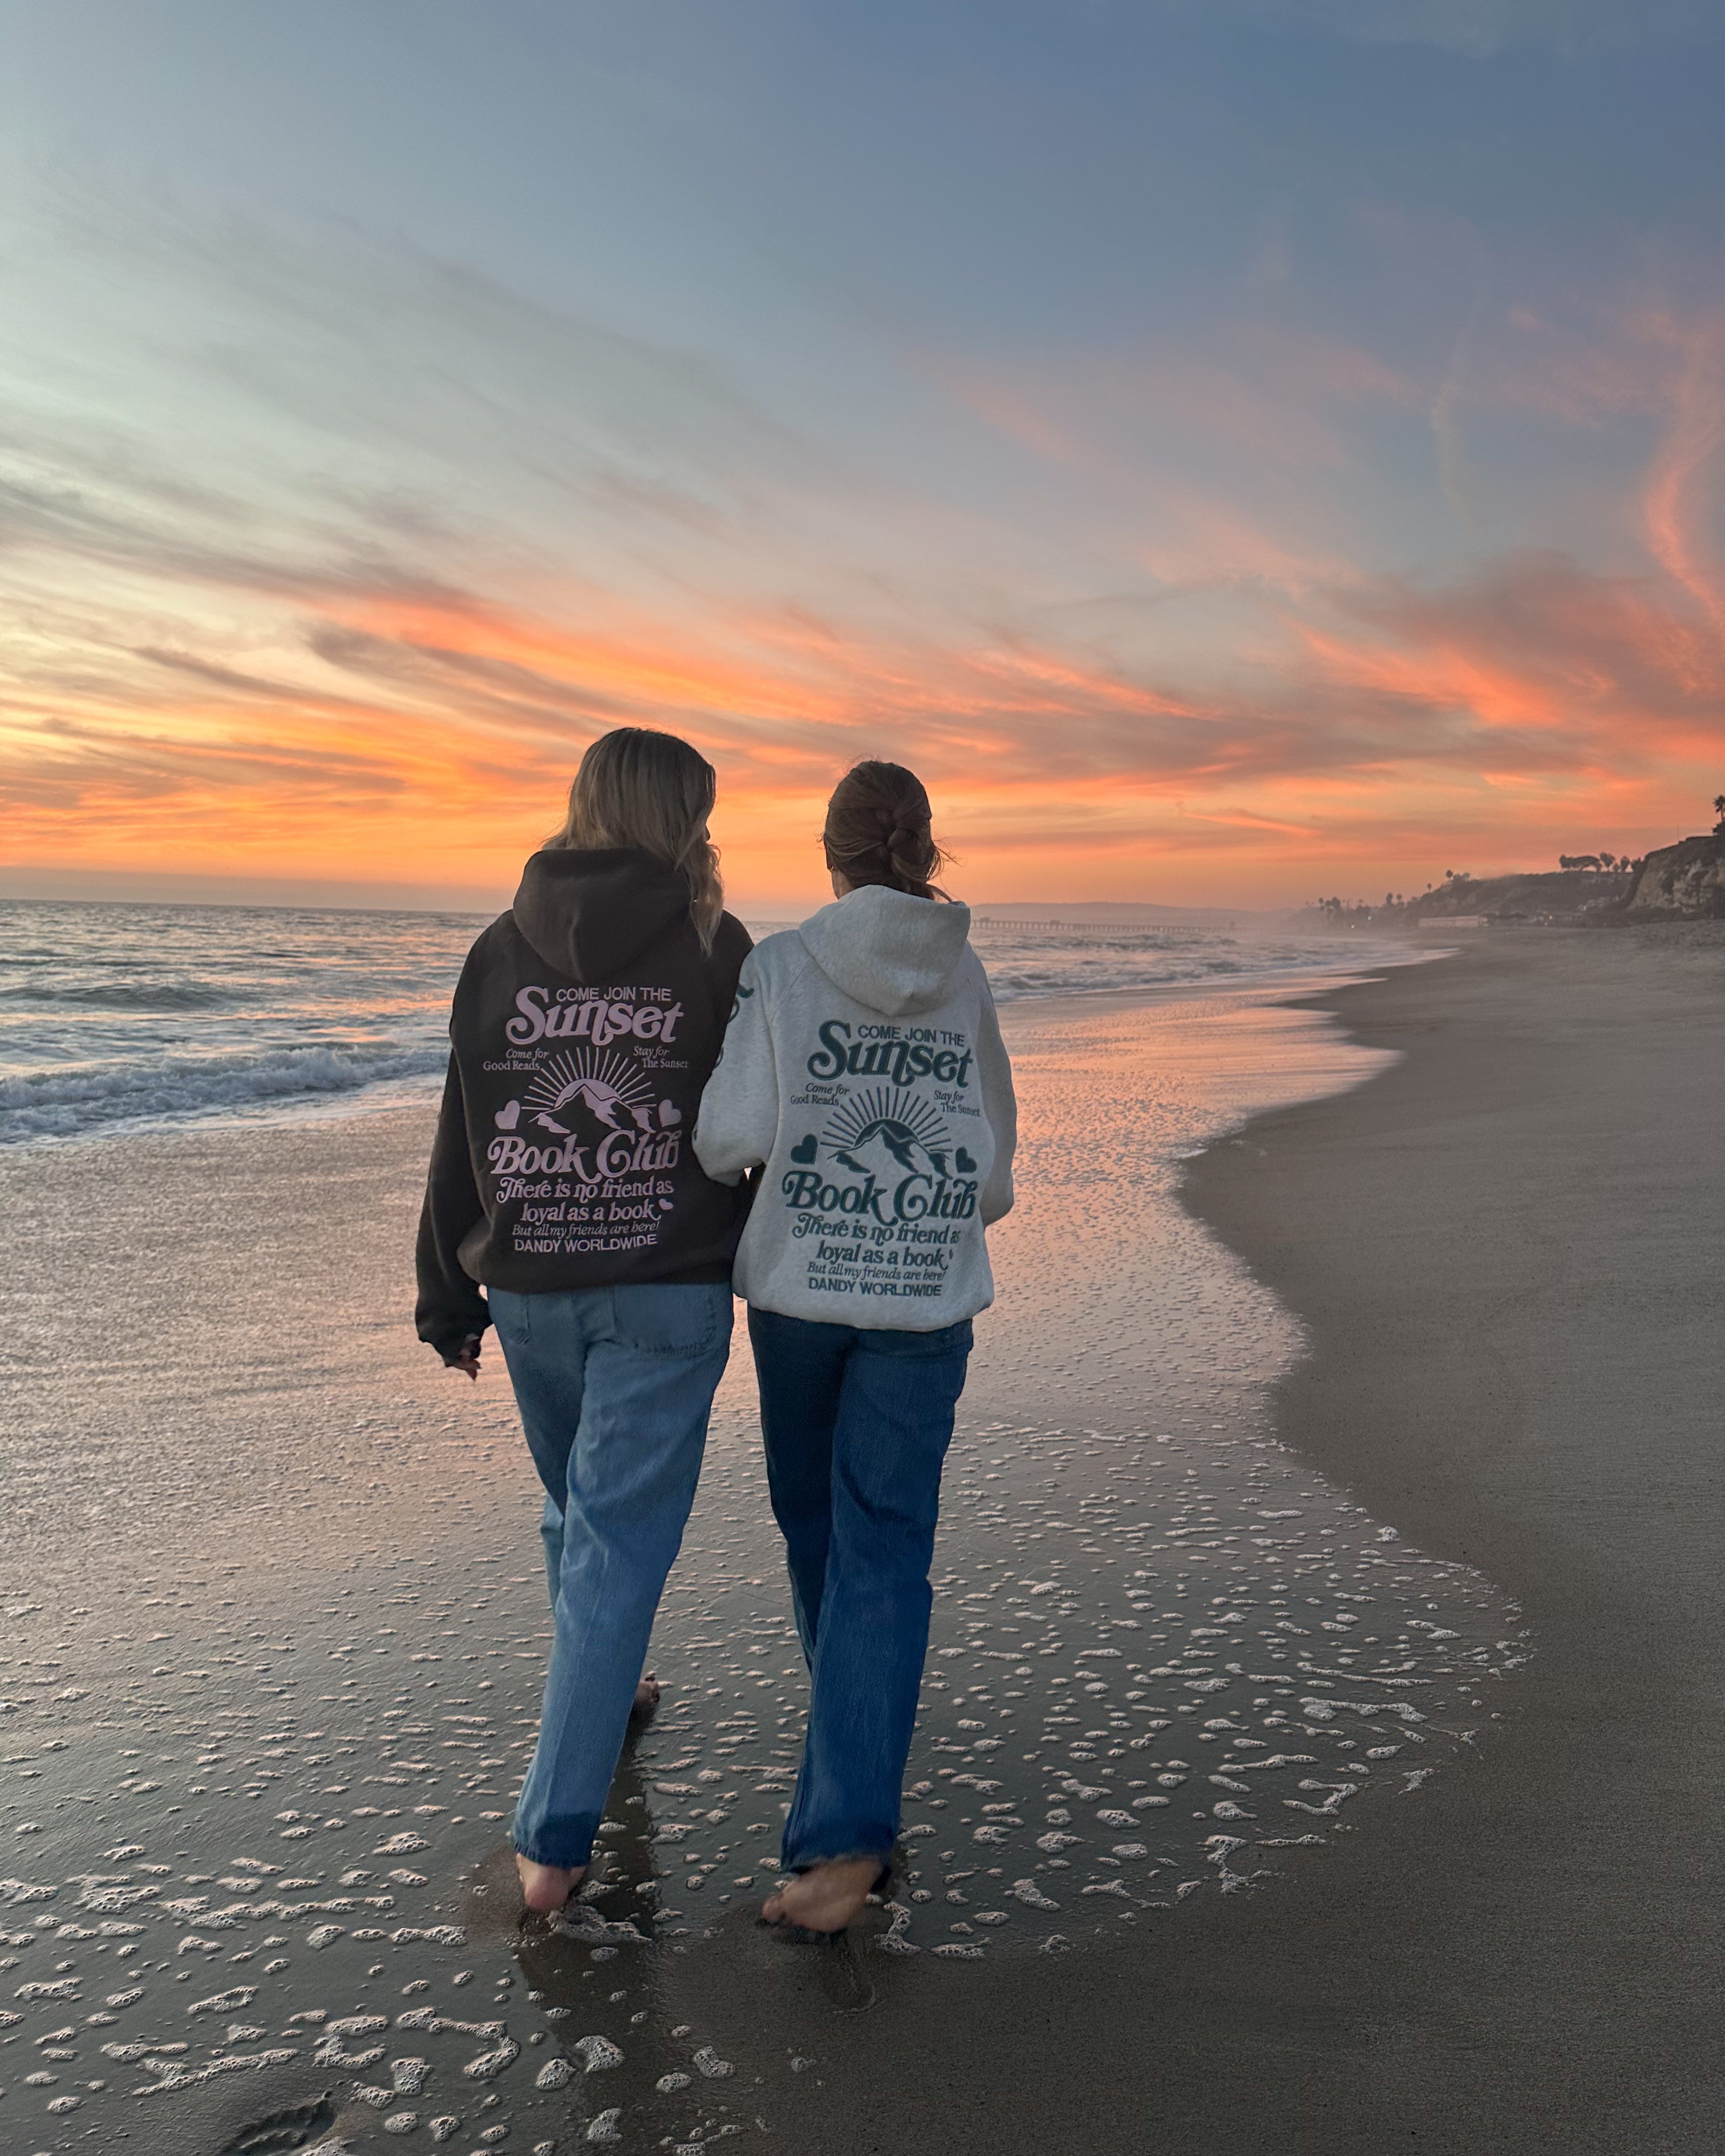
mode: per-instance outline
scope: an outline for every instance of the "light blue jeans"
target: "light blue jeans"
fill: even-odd
[[[732,1322],[732,1289],[724,1284],[629,1286],[526,1295],[488,1289],[488,1304],[505,1355],[529,1447],[547,1492],[542,1525],[555,1631],[537,1744],[516,1809],[514,1845],[531,1861],[571,1870],[587,1864],[607,1800],[665,1581],[677,1552],[696,1491],[714,1393],[727,1359]]]

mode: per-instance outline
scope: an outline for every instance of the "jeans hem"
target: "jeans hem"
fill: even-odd
[[[786,1860],[786,1868],[799,1875],[825,1863],[871,1861],[885,1870],[890,1869],[894,1851],[894,1845],[885,1847],[854,1847],[827,1854],[804,1856]]]
[[[585,1870],[591,1863],[593,1851],[590,1843],[585,1853],[579,1856],[541,1853],[540,1850],[523,1845],[521,1840],[511,1839],[515,1853],[531,1862],[560,1870]]]

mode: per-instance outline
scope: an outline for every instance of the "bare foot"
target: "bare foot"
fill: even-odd
[[[515,1859],[526,1908],[535,1912],[550,1914],[561,1911],[584,1875],[585,1866],[564,1869],[535,1863],[517,1852]]]
[[[659,1704],[662,1690],[656,1677],[650,1671],[643,1676],[636,1687],[631,1708],[632,1717],[641,1717],[650,1713]]]
[[[817,1933],[834,1933],[844,1930],[861,1910],[883,1867],[879,1859],[867,1858],[830,1861],[817,1865],[798,1876],[766,1902],[762,1913],[767,1922],[792,1924]]]

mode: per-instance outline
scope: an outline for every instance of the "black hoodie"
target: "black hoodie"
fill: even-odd
[[[514,906],[481,935],[469,955],[455,993],[450,1021],[452,1051],[418,1237],[418,1333],[450,1360],[490,1322],[480,1284],[529,1293],[623,1284],[725,1281],[747,1209],[747,1196],[705,1177],[688,1142],[703,1088],[716,1060],[750,937],[733,916],[722,915],[711,956],[702,953],[691,917],[688,886],[680,871],[644,851],[547,850],[529,860]]]

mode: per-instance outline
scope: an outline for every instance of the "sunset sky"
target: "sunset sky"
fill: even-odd
[[[507,895],[595,732],[627,723],[684,732],[720,769],[719,838],[733,891],[755,905],[814,896],[824,793],[860,754],[911,762],[930,783],[963,896],[1278,905],[1661,844],[1704,826],[1725,766],[1725,9],[1704,0],[0,0],[0,891]]]

